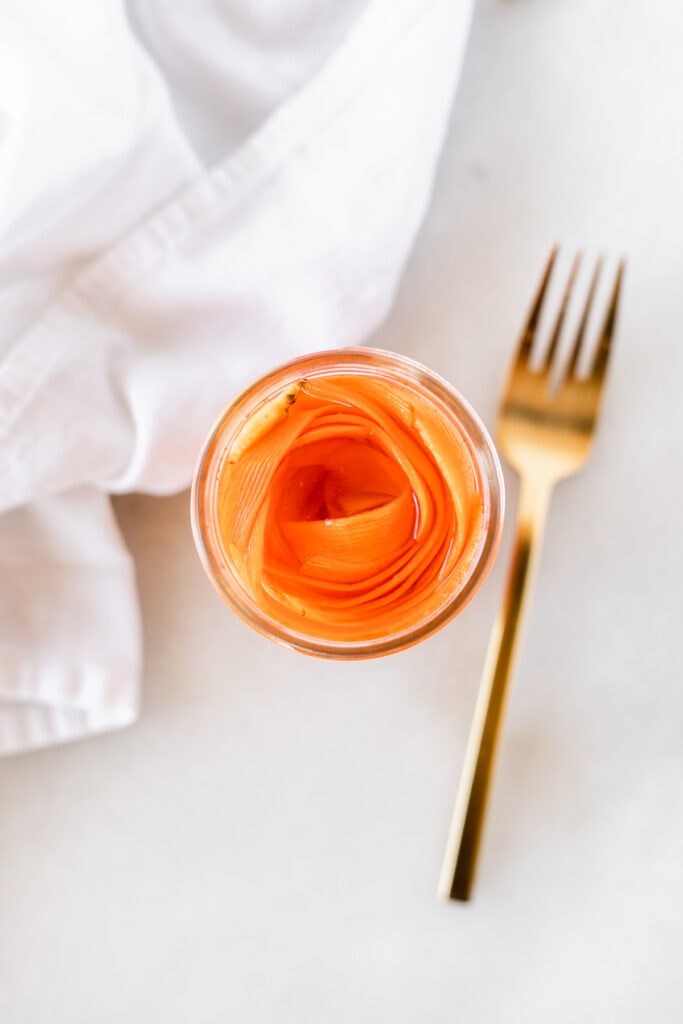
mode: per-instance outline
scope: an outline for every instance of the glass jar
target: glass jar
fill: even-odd
[[[386,351],[361,348],[326,351],[298,358],[266,374],[240,394],[217,421],[202,451],[193,481],[191,505],[194,537],[205,570],[227,604],[252,627],[272,640],[305,653],[329,658],[369,658],[408,648],[446,624],[469,603],[491,566],[500,539],[504,501],[501,467],[489,435],[471,407],[446,381],[415,361]]]

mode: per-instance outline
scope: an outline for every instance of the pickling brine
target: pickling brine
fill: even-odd
[[[483,578],[498,543],[502,509],[500,470],[491,442],[472,410],[446,383],[418,364],[387,352],[360,349],[323,353],[292,362],[257,382],[229,408],[206,445],[195,480],[193,504],[194,531],[206,568],[223,596],[243,618],[270,637],[309,653],[341,657],[373,656],[408,646],[432,632],[463,607]]]

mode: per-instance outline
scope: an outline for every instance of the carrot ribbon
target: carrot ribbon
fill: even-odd
[[[341,374],[304,381],[251,444],[235,446],[236,458],[226,458],[219,481],[219,513],[224,546],[246,589],[263,611],[285,625],[326,639],[363,641],[408,628],[428,618],[457,588],[470,567],[472,550],[481,531],[482,504],[470,453],[463,435],[445,412],[415,389],[367,376]]]

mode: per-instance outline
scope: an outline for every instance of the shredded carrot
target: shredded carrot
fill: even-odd
[[[248,592],[263,611],[284,625],[324,639],[362,641],[406,629],[429,617],[459,585],[467,572],[482,524],[482,502],[467,443],[455,423],[416,388],[346,372],[299,382],[283,401],[271,401],[261,426],[251,436],[240,437],[225,458],[219,478],[219,512],[222,541]]]

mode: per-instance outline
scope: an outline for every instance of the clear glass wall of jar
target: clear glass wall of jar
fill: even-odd
[[[492,564],[500,539],[504,501],[500,464],[487,431],[468,403],[443,379],[415,361],[386,351],[358,348],[322,352],[296,359],[262,377],[237,397],[215,424],[200,456],[192,487],[192,527],[202,563],[221,596],[241,618],[269,639],[310,655],[345,659],[376,657],[403,649],[426,638],[458,614],[473,597]]]

